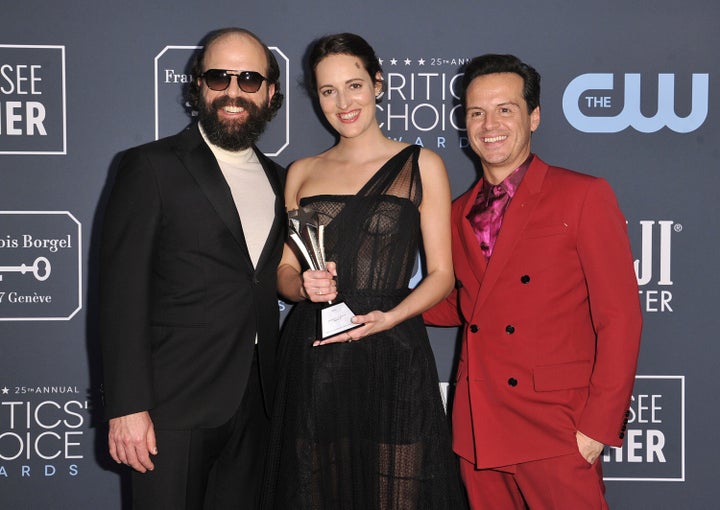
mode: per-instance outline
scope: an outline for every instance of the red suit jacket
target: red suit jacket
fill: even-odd
[[[453,445],[456,452],[480,468],[498,467],[566,454],[576,450],[576,429],[605,444],[618,446],[622,444],[636,368],[642,322],[637,285],[625,221],[610,187],[605,180],[550,166],[535,156],[504,216],[502,227],[489,264],[485,260],[467,217],[482,180],[452,204],[452,246],[457,285],[449,297],[423,315],[428,325],[464,327],[453,407]]]

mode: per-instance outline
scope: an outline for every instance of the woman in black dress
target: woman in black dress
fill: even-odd
[[[355,34],[337,34],[317,40],[310,53],[311,87],[326,118],[338,135],[338,143],[321,154],[296,161],[288,172],[285,196],[288,209],[311,208],[325,226],[324,235],[327,270],[306,271],[288,244],[278,270],[279,293],[297,303],[284,325],[282,371],[269,456],[265,508],[344,510],[394,509],[460,509],[466,506],[441,399],[435,361],[420,314],[446,296],[454,284],[450,242],[450,186],[441,157],[428,150],[388,139],[381,131],[375,116],[377,98],[381,95],[383,83],[379,62],[371,46]],[[356,315],[354,321],[361,326],[321,341],[317,336],[317,311],[328,299],[344,301]],[[421,242],[424,249],[425,277],[413,291],[407,287],[415,268]]]

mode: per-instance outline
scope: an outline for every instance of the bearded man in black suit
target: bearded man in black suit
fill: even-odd
[[[198,113],[198,120],[179,134],[128,150],[122,157],[106,211],[101,249],[101,337],[104,366],[104,395],[109,428],[109,451],[115,462],[131,465],[134,510],[244,508],[257,507],[274,386],[279,317],[276,289],[276,270],[287,231],[283,198],[284,170],[261,153],[254,144],[282,103],[278,62],[260,38],[245,29],[229,28],[209,33],[194,61],[188,102]]]

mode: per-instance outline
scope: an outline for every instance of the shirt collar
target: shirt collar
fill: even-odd
[[[494,186],[499,186],[512,198],[526,173],[534,157],[532,152],[523,163],[510,174],[500,183],[497,185],[493,185],[485,179],[483,183],[482,190],[484,194],[488,195]]]

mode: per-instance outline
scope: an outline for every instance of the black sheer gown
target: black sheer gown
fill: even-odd
[[[281,345],[285,348],[268,462],[267,480],[263,509],[381,510],[465,509],[464,494],[457,472],[457,461],[451,450],[448,422],[442,406],[435,361],[421,317],[412,318],[387,331],[353,342],[311,347],[316,337],[316,304],[306,301],[294,306],[284,326]],[[326,259],[337,262],[339,296],[357,314],[393,308],[407,295],[420,239],[419,210],[422,192],[418,166],[419,146],[408,146],[384,164],[357,195],[326,195],[303,198],[300,204],[318,210],[325,226]]]

